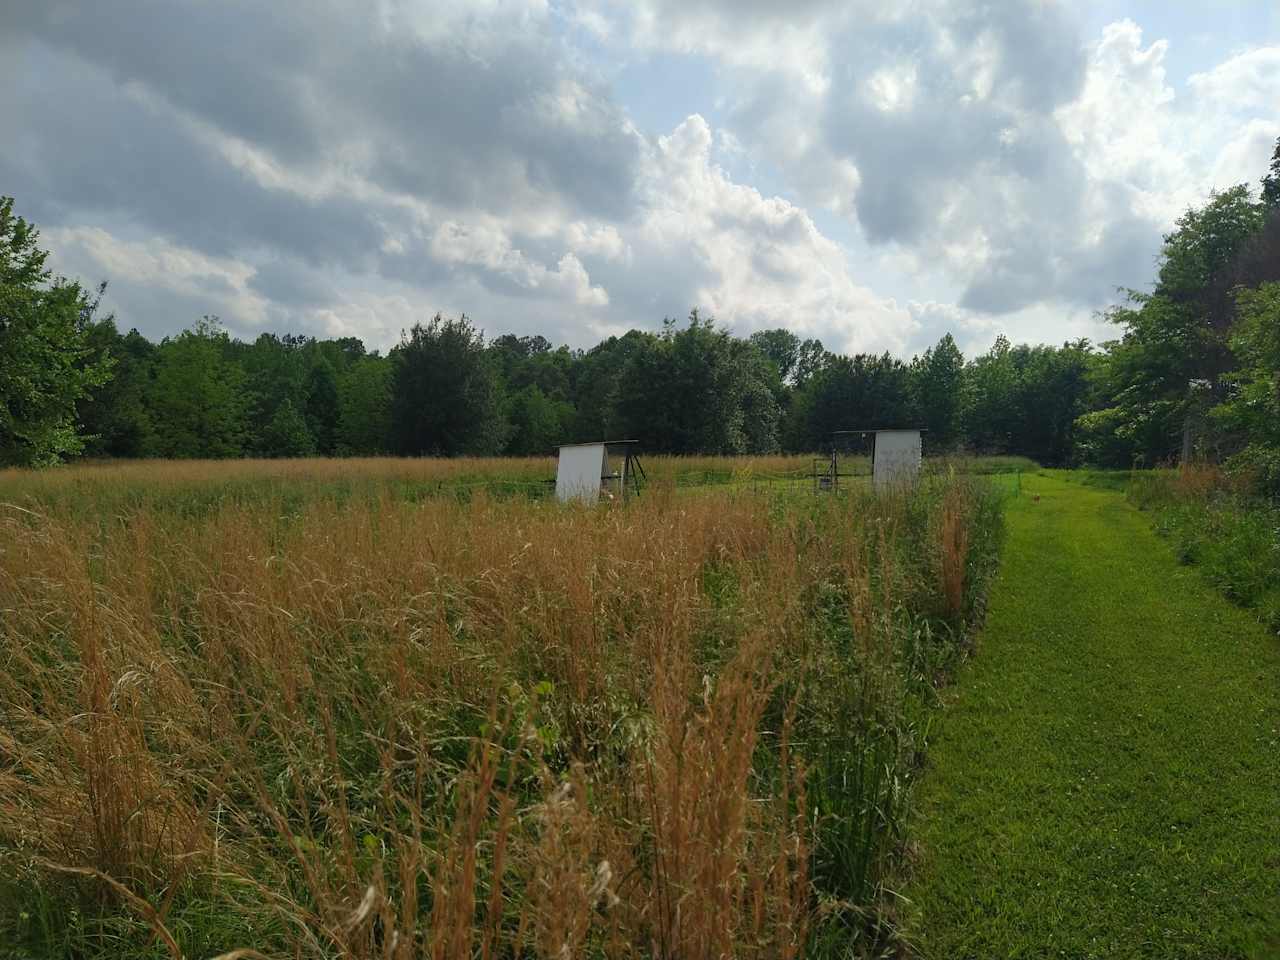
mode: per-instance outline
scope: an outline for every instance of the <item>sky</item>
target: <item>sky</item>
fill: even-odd
[[[700,308],[740,335],[780,326],[841,352],[918,353],[950,331],[967,353],[985,350],[999,333],[1021,343],[1114,336],[1101,314],[1126,288],[1149,289],[1163,233],[1212,190],[1261,179],[1280,133],[1280,5],[1273,0],[1053,2],[1049,0],[604,0],[361,0],[266,3],[256,0],[5,0],[0,7],[0,189],[40,230],[56,271],[90,284],[105,280],[117,324],[159,340],[211,313],[245,340],[267,331],[357,337],[384,351],[415,321],[464,312],[490,336],[538,334],[578,348]]]

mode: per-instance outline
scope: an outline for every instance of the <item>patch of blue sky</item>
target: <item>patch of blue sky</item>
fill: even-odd
[[[1079,7],[1086,42],[1096,42],[1107,24],[1128,19],[1142,27],[1144,45],[1163,39],[1169,42],[1164,60],[1168,82],[1179,91],[1191,75],[1208,70],[1235,55],[1256,47],[1280,42],[1280,3],[1272,0],[1113,0],[1090,0]]]

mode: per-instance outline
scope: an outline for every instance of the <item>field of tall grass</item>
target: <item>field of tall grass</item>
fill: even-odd
[[[784,472],[794,461],[649,462],[650,489],[632,501],[589,509],[497,493],[482,483],[466,498],[427,495],[432,485],[479,476],[536,481],[552,474],[549,461],[316,461],[105,465],[0,475],[0,940],[19,956],[140,957],[823,957],[868,955],[894,947],[895,896],[914,781],[927,743],[936,688],[968,649],[1000,544],[1000,496],[988,482],[943,470],[912,491],[814,496],[803,487],[732,485],[693,497],[680,490],[680,471]]]

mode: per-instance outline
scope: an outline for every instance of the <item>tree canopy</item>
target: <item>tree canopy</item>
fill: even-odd
[[[448,320],[437,314],[426,324],[414,324],[390,353],[392,398],[390,432],[393,451],[403,455],[475,455],[500,453],[508,438],[508,426],[502,414],[497,373],[485,349],[483,337],[465,316]]]
[[[13,212],[13,198],[0,197],[0,464],[47,465],[82,452],[89,438],[80,428],[76,416],[76,403],[109,381],[112,359],[94,350],[91,333],[102,287],[93,295],[76,283],[54,275],[45,265],[49,254],[38,246],[39,230]]]

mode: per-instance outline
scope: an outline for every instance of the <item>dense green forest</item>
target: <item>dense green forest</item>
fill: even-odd
[[[930,450],[1022,454],[1047,464],[1151,465],[1189,454],[1225,461],[1274,492],[1280,483],[1280,143],[1258,198],[1245,184],[1210,196],[1203,206],[1188,211],[1167,235],[1151,292],[1126,291],[1126,302],[1108,312],[1119,337],[1103,344],[1015,345],[1001,336],[985,354],[965,359],[950,334],[910,361],[884,354],[843,356],[781,328],[740,339],[694,310],[686,322],[665,321],[660,332],[634,330],[584,351],[554,345],[542,337],[486,336],[468,319],[436,316],[412,327],[385,356],[354,338],[329,340],[265,333],[249,344],[232,337],[211,316],[156,344],[98,312],[102,292],[51,274],[35,228],[16,214],[11,198],[0,201],[0,463],[47,465],[73,457],[237,457],[241,456],[539,454],[566,440],[632,437],[654,452],[730,454],[820,449],[836,429],[923,425]]]

